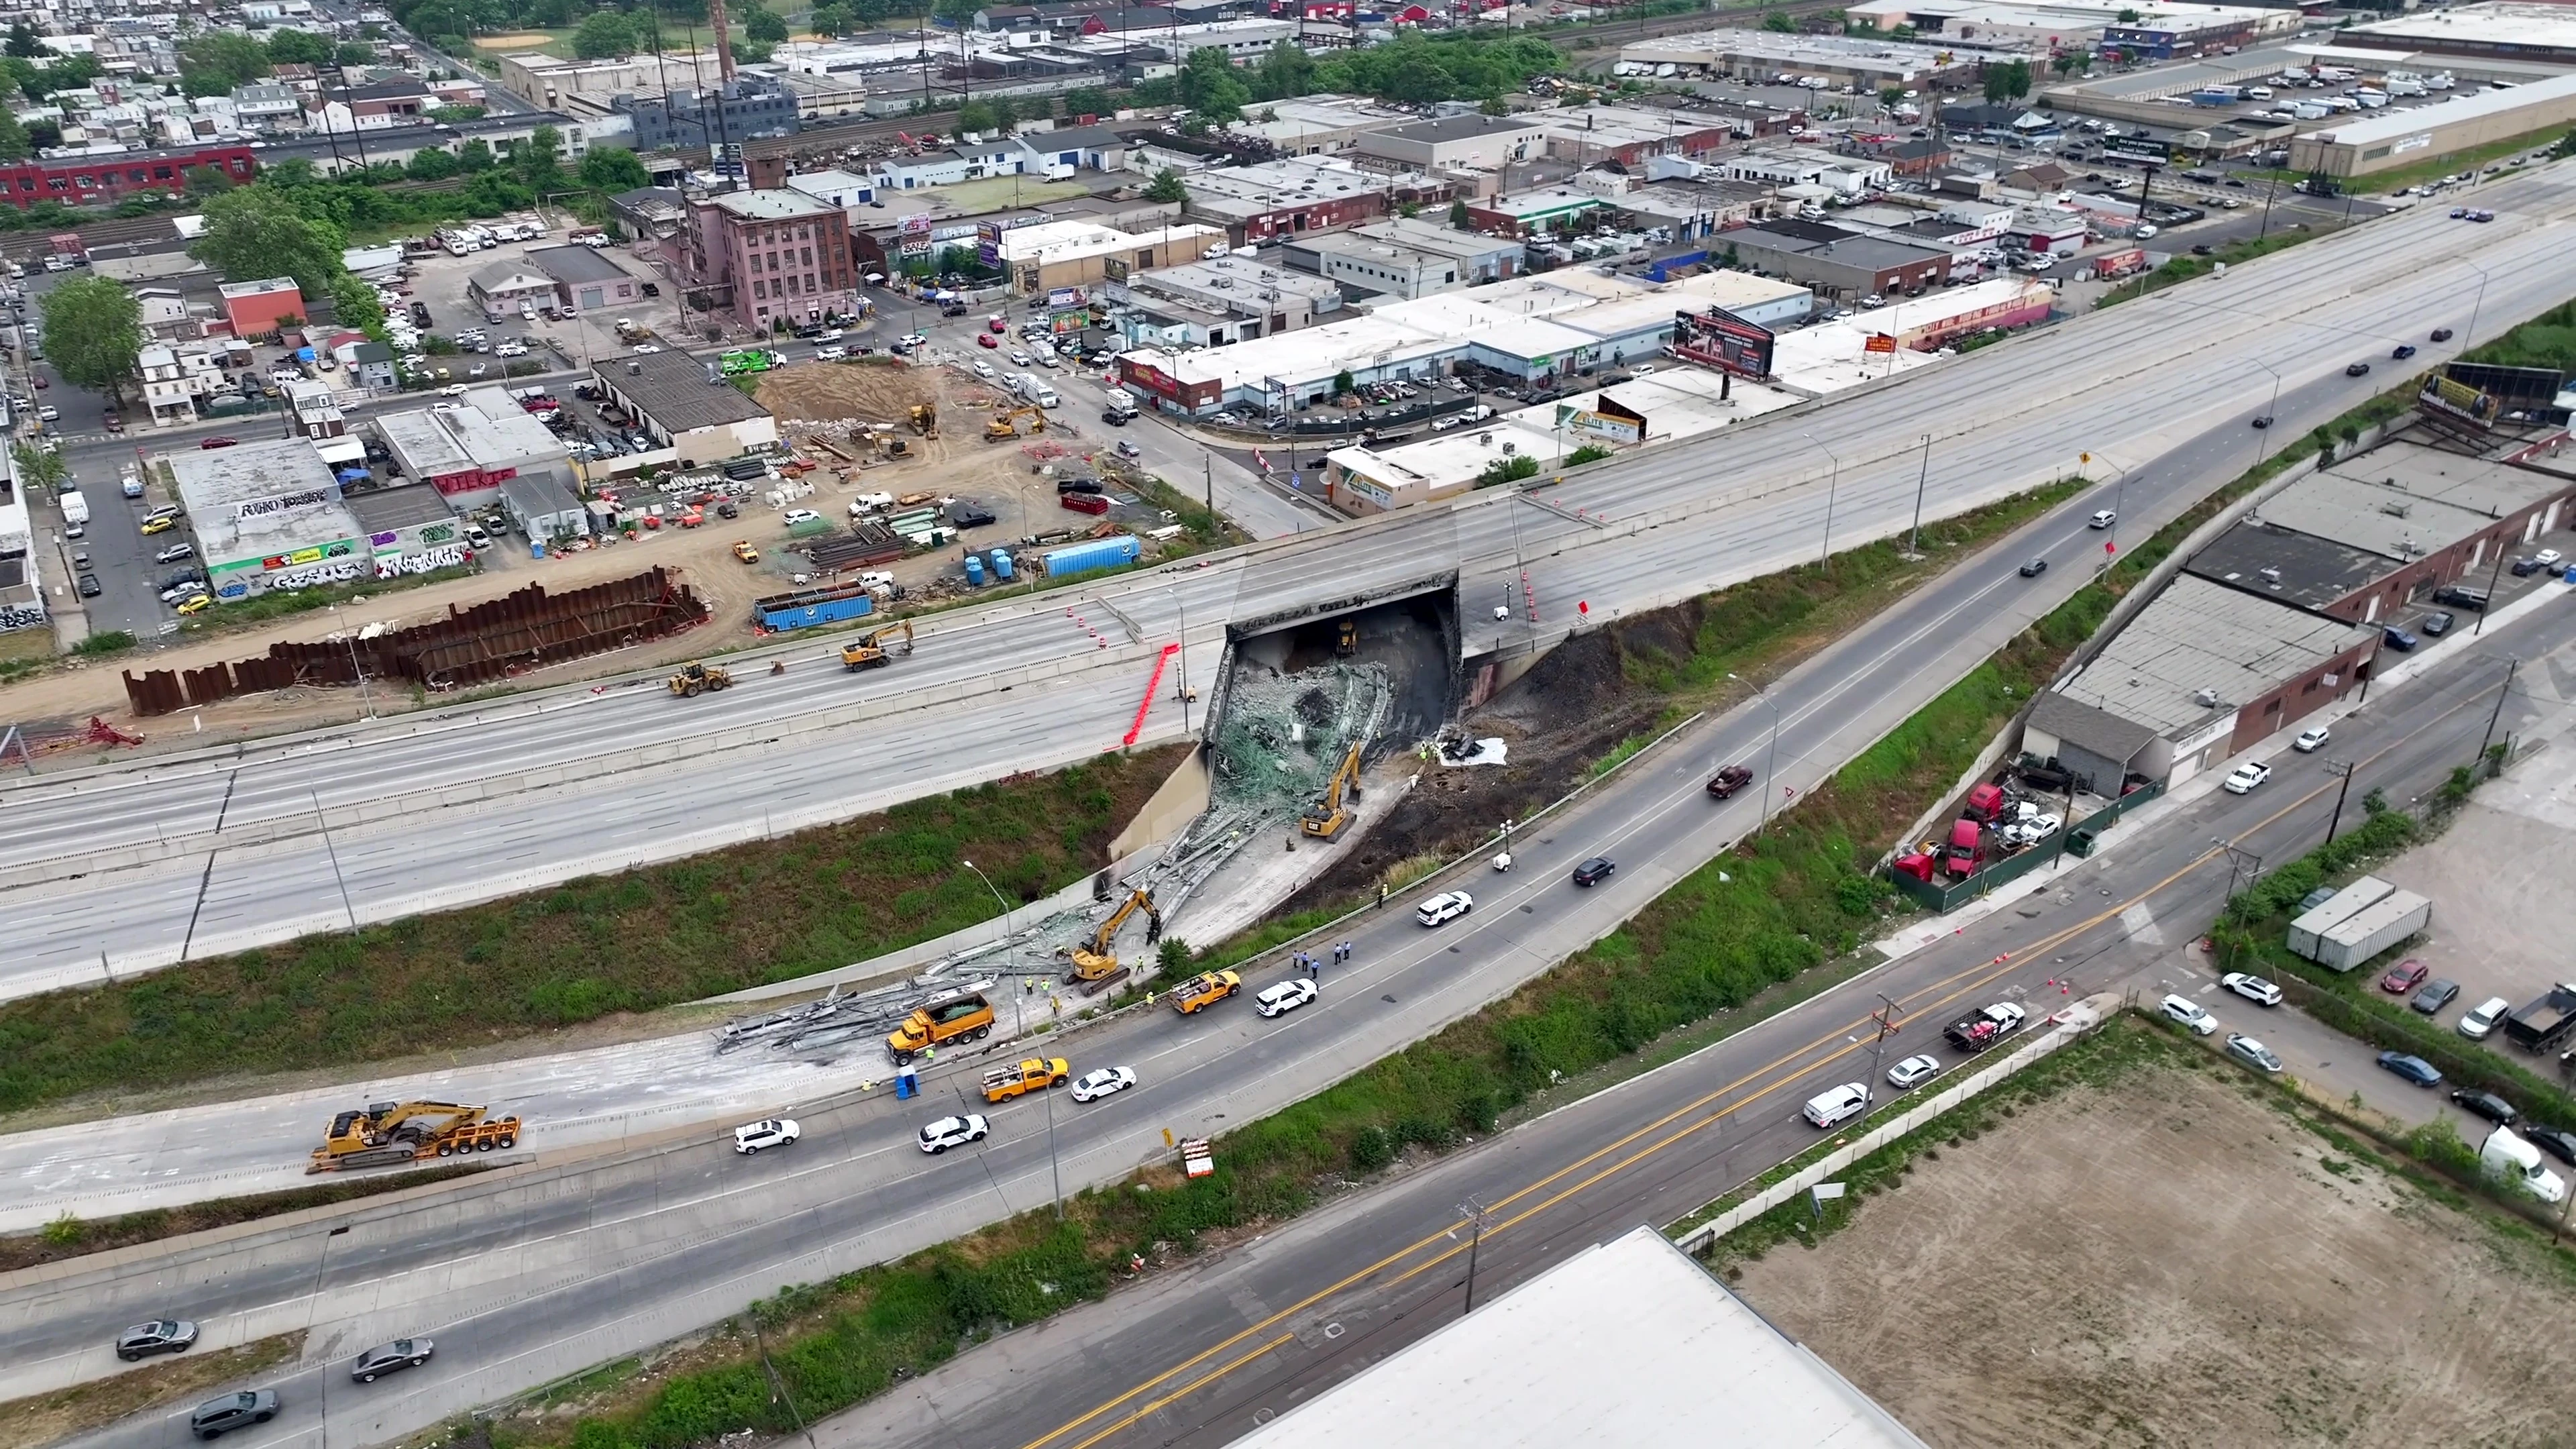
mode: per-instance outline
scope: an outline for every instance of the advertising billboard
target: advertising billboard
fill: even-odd
[[[1002,228],[997,222],[978,223],[976,230],[978,259],[983,268],[997,270],[1002,267],[1001,246]]]
[[[2100,145],[2103,159],[2139,165],[2168,166],[2172,160],[2172,149],[2169,143],[2147,138],[2116,135],[2105,137]]]
[[[2564,384],[2564,375],[2556,369],[2455,362],[2444,365],[2443,376],[2496,399],[2506,411],[2552,407]]]
[[[1710,308],[1701,312],[1677,312],[1673,346],[1675,356],[1755,380],[1766,380],[1772,370],[1776,338],[1772,332],[1722,309]]]

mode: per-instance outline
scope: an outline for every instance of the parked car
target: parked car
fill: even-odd
[[[352,1377],[362,1383],[371,1383],[383,1375],[427,1363],[435,1348],[432,1340],[423,1338],[395,1340],[372,1348],[361,1354],[352,1366]]]
[[[2534,558],[2525,557],[2513,560],[2508,569],[2514,578],[2527,577],[2533,574],[2543,572],[2547,567]]]
[[[1472,897],[1465,891],[1453,891],[1436,895],[1422,902],[1417,909],[1417,921],[1425,927],[1436,927],[1469,913],[1473,905]]]
[[[154,563],[164,565],[174,563],[193,556],[194,550],[192,545],[185,543],[174,543],[159,549],[154,556]]]
[[[2427,1015],[2436,1015],[2460,994],[2461,986],[2451,980],[2438,978],[2428,982],[2410,998],[2409,1004],[2412,1009]]]
[[[2169,1019],[2184,1026],[2194,1034],[2202,1036],[2213,1034],[2218,1028],[2218,1021],[2201,1005],[2187,997],[2176,994],[2169,994],[2163,998],[2160,1007],[2162,1014]]]
[[[1616,863],[1605,857],[1594,857],[1583,862],[1573,871],[1572,880],[1576,886],[1588,887],[1608,878],[1615,872]]]
[[[2319,724],[2304,731],[2294,740],[2294,749],[2301,753],[2312,752],[2320,747],[2330,739],[2330,728]]]
[[[2391,1050],[2380,1052],[2376,1058],[2377,1064],[2415,1085],[2428,1088],[2438,1085],[2443,1079],[2442,1074],[2428,1063],[2412,1055]]]
[[[1910,1088],[1932,1078],[1941,1070],[1941,1063],[1936,1057],[1929,1055],[1916,1055],[1904,1059],[1889,1069],[1886,1080],[1901,1090]]]
[[[734,1129],[734,1145],[738,1154],[750,1155],[766,1148],[792,1144],[801,1137],[801,1126],[792,1119],[765,1119]]]
[[[1315,999],[1319,993],[1316,983],[1309,978],[1298,978],[1273,985],[1257,994],[1255,1008],[1262,1017],[1271,1018],[1299,1008]]]
[[[2429,975],[2429,965],[2419,959],[2407,959],[2390,968],[2380,980],[2380,990],[2395,995],[2402,995],[2412,991],[2423,983]]]
[[[2418,636],[2402,628],[2391,626],[2384,630],[2383,639],[2386,646],[2399,652],[2412,652],[2421,642]]]
[[[782,521],[785,526],[792,528],[801,523],[821,520],[822,515],[814,510],[798,508],[787,510],[782,516]]]
[[[2576,1134],[2560,1129],[2541,1127],[2528,1127],[2520,1131],[2520,1135],[2544,1151],[2564,1162],[2576,1164]]]
[[[2425,637],[2437,637],[2447,632],[2455,622],[2455,616],[2448,612],[2436,611],[2423,616],[2417,623],[2417,628]]]
[[[200,1440],[211,1440],[232,1429],[271,1420],[279,1409],[279,1397],[273,1389],[238,1391],[203,1402],[190,1413],[190,1430]]]
[[[2264,978],[2251,974],[2238,972],[2223,975],[2220,980],[2221,987],[2265,1007],[2277,1007],[2284,998],[2278,986]]]
[[[2258,1040],[2242,1034],[2230,1034],[2226,1040],[2224,1049],[2229,1056],[2268,1075],[2278,1075],[2284,1070],[2281,1060]]]
[[[1094,1070],[1076,1080],[1071,1087],[1072,1099],[1077,1102],[1089,1102],[1110,1096],[1137,1085],[1138,1077],[1133,1068],[1122,1066]]]
[[[2482,1040],[2492,1033],[2496,1026],[2511,1010],[2510,1003],[2502,997],[2487,999],[2464,1013],[2455,1028],[2463,1036],[2472,1040]]]
[[[126,1328],[117,1337],[116,1351],[118,1358],[130,1362],[152,1354],[184,1352],[195,1343],[199,1335],[197,1323],[183,1320],[157,1320]]]
[[[989,1123],[983,1114],[967,1114],[942,1118],[920,1129],[917,1140],[922,1151],[935,1155],[951,1148],[983,1139],[989,1132]]]
[[[2261,762],[2247,762],[2236,767],[2224,780],[2222,788],[2230,794],[2245,794],[2265,783],[2271,773],[2269,765]]]
[[[95,574],[84,572],[77,576],[76,587],[79,596],[85,598],[99,597],[103,591],[102,585]]]
[[[1803,1108],[1803,1115],[1814,1126],[1821,1129],[1829,1129],[1866,1111],[1873,1097],[1865,1084],[1854,1082],[1835,1087],[1809,1100]]]
[[[2516,1109],[2502,1098],[2489,1092],[2465,1088],[2453,1090],[2449,1095],[2451,1102],[2472,1114],[2503,1126],[2513,1126],[2518,1116]]]

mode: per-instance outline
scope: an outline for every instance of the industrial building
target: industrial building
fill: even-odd
[[[2103,784],[2133,775],[2175,786],[2360,688],[2371,670],[2380,630],[2327,618],[2186,573],[2176,577],[2079,672],[2040,700],[2024,730],[2024,751],[2094,777],[2098,793],[2112,794]]]
[[[170,476],[216,598],[230,600],[277,588],[294,588],[369,576],[374,568],[367,533],[343,500],[340,482],[310,440],[297,437],[246,441],[230,448],[173,452],[158,459]]]
[[[768,410],[715,374],[713,365],[676,350],[604,361],[594,364],[592,378],[618,406],[639,419],[654,436],[667,441],[680,467],[716,462],[775,446],[780,438],[775,418]]]
[[[1515,238],[1496,238],[1411,218],[1393,218],[1337,233],[1300,236],[1286,242],[1283,257],[1290,266],[1310,271],[1354,295],[1405,300],[1512,277],[1519,271],[1527,249]]]
[[[2527,0],[2496,0],[2480,3],[2423,9],[2336,30],[2335,44],[2358,49],[2400,53],[2390,58],[2395,64],[2410,53],[2428,62],[2436,58],[2485,59],[2558,65],[2576,64],[2576,13],[2568,5]]]
[[[1396,109],[1368,98],[1319,93],[1304,97],[1262,102],[1250,116],[1227,127],[1230,132],[1256,136],[1269,143],[1281,156],[1335,155],[1355,151],[1362,135],[1411,123],[1419,118],[1410,111]]]
[[[1095,287],[1107,279],[1114,266],[1131,274],[1169,265],[1227,246],[1226,233],[1215,227],[1193,223],[1171,225],[1138,234],[1088,221],[1059,221],[1004,229],[990,224],[979,228],[978,246],[988,264],[1002,267],[1014,295],[1029,296],[1067,289]]]
[[[1130,346],[1222,346],[1310,326],[1339,317],[1345,301],[1337,287],[1322,278],[1273,268],[1247,258],[1224,257],[1127,275],[1127,281],[1106,280],[1100,296],[1125,310],[1117,320]]]
[[[693,303],[728,312],[741,325],[766,332],[774,321],[791,323],[858,313],[857,280],[846,212],[795,190],[771,188],[736,191],[689,201],[688,245],[680,258]]]
[[[1651,1227],[1642,1226],[1574,1255],[1410,1344],[1372,1362],[1235,1440],[1237,1449],[1341,1449],[1360,1444],[1400,1444],[1423,1449],[1559,1449],[1569,1445],[1758,1445],[1765,1449],[1921,1449],[1922,1441],[1805,1347],[1785,1335]]]
[[[1956,81],[1971,88],[1978,56],[1946,47],[1873,38],[1794,34],[1752,29],[1719,29],[1640,40],[1622,46],[1619,55],[1622,65],[1675,66],[1678,73],[1731,78],[1759,85],[1790,77],[1819,79],[1840,90],[1874,91],[1885,86],[1920,88],[1935,82]]]
[[[1245,166],[1213,168],[1191,174],[1185,217],[1222,228],[1235,246],[1259,245],[1312,233],[1339,229],[1380,218],[1391,210],[1398,179],[1362,172],[1346,161],[1315,158],[1287,158]]]
[[[1832,298],[1852,299],[1920,292],[1939,286],[1949,273],[1953,255],[1948,247],[1932,248],[1863,234],[1820,223],[1785,218],[1725,233],[1721,239],[1727,253],[1742,265],[1794,280]]]
[[[1544,154],[1545,128],[1524,117],[1492,117],[1469,113],[1411,122],[1358,135],[1354,150],[1395,166],[1438,175],[1444,172],[1494,171]]]
[[[501,385],[482,385],[456,398],[441,398],[424,407],[380,414],[371,421],[389,456],[388,476],[428,485],[461,510],[493,503],[502,484],[518,477],[544,477],[569,486],[575,479],[565,445],[507,394]]]
[[[2576,122],[2576,73],[2540,80],[2503,90],[2484,90],[2457,96],[2439,104],[2362,116],[2294,137],[2290,143],[2290,168],[2338,177],[2359,177],[2407,166],[2443,161],[2457,153],[2513,138],[2564,128]]]

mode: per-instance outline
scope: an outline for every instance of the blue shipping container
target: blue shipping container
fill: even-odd
[[[762,627],[775,631],[784,631],[864,617],[874,612],[874,600],[861,591],[847,597],[804,604],[788,604],[783,601],[766,601],[756,606]]]
[[[1140,554],[1139,542],[1132,534],[1112,537],[1050,550],[1044,554],[1045,571],[1050,578],[1117,567],[1134,562]]]

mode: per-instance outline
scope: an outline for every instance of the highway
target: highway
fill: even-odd
[[[1662,605],[1821,553],[1827,517],[1841,545],[1903,531],[1911,520],[1928,436],[1924,515],[1946,515],[2075,470],[2086,451],[2106,475],[2203,439],[2250,462],[2267,437],[2243,426],[2274,389],[2324,404],[2284,416],[2281,437],[2390,381],[2389,347],[2423,339],[2435,325],[2483,337],[2576,293],[2576,250],[2565,245],[2572,172],[2563,164],[2516,174],[2478,192],[2500,220],[2476,227],[2422,208],[1964,358],[1816,412],[1641,455],[1519,498],[1494,493],[1244,547],[1198,571],[1127,576],[1050,600],[939,617],[906,667],[851,680],[808,669],[683,705],[646,688],[570,689],[199,756],[162,757],[7,785],[0,802],[15,827],[0,852],[0,932],[28,945],[0,967],[0,995],[14,995],[287,937],[344,919],[381,920],[638,861],[659,860],[1020,769],[1061,764],[1116,744],[1142,697],[1153,649],[1174,639],[1185,609],[1191,676],[1213,679],[1229,622],[1458,571],[1469,656],[1560,639],[1587,602],[1595,619]],[[1134,623],[1133,642],[1102,647],[1062,615],[1100,602]],[[1527,565],[1537,617],[1495,622],[1478,601],[1497,598]],[[1027,727],[1028,697],[997,682],[1046,680],[1045,729]],[[836,770],[834,750],[862,737],[882,770]],[[1180,738],[1179,715],[1157,707],[1141,741]],[[2382,359],[2374,378],[2343,379],[2347,361]],[[688,737],[688,769],[674,769],[674,734]]]
[[[402,1333],[430,1333],[445,1345],[432,1366],[364,1392],[333,1384],[331,1432],[379,1440],[672,1337],[776,1288],[897,1256],[1046,1200],[1048,1102],[998,1108],[994,1139],[973,1155],[925,1159],[908,1142],[919,1121],[955,1102],[974,1061],[940,1069],[928,1105],[846,1090],[883,1068],[863,1063],[807,1090],[844,1093],[794,1109],[809,1133],[791,1152],[741,1163],[720,1140],[723,1123],[633,1152],[586,1156],[532,1129],[533,1171],[440,1194],[426,1205],[361,1204],[329,1219],[351,1231],[330,1237],[321,1223],[273,1228],[13,1278],[0,1300],[0,1398],[113,1371],[102,1327],[166,1311],[199,1319],[217,1345],[314,1322],[316,1354],[329,1357]],[[1237,1001],[1197,1021],[1148,1011],[1067,1039],[1077,1068],[1123,1061],[1141,1069],[1144,1088],[1090,1108],[1052,1102],[1066,1187],[1110,1180],[1165,1152],[1162,1133],[1210,1132],[1281,1107],[1502,994],[1616,924],[1752,827],[1754,797],[1714,806],[1699,788],[1710,765],[1754,756],[1770,722],[1755,706],[1702,725],[1519,844],[1530,871],[1469,878],[1479,910],[1438,933],[1417,929],[1400,907],[1357,928],[1358,965],[1327,977],[1322,1002],[1267,1024]],[[2097,489],[1975,558],[1777,683],[1782,745],[1776,784],[1808,789],[2073,589],[2101,540],[2081,520],[2115,490]],[[0,1138],[12,1194],[70,1206],[49,1184],[137,1186],[202,1170],[215,1157],[296,1168],[317,1127],[265,1102]],[[2136,527],[2151,528],[2241,466],[2242,421],[2228,420],[2160,460],[2138,463],[2117,488]],[[2337,378],[2302,385],[2280,404],[2285,423],[2329,415],[2349,397]],[[1560,868],[1596,850],[1622,862],[1607,888],[1577,893]],[[318,1438],[318,1419],[290,1411],[259,1443]],[[543,1071],[525,1063],[490,1070],[487,1086],[504,1097]],[[115,1443],[160,1443],[176,1431],[156,1420],[106,1436]],[[2062,565],[2036,582],[2017,578],[2012,564],[2038,552]],[[292,1402],[312,1402],[310,1368],[285,1381]],[[742,1102],[744,1117],[785,1102]]]

